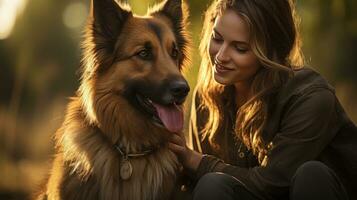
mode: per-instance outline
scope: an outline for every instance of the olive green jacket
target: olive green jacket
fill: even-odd
[[[255,156],[244,147],[239,150],[245,154],[238,156],[239,142],[235,140],[231,131],[219,132],[217,140],[222,150],[217,152],[210,145],[207,139],[202,140],[201,132],[207,118],[207,112],[201,108],[197,108],[200,99],[196,96],[192,108],[193,118],[190,122],[189,141],[194,149],[208,155],[204,156],[196,172],[191,172],[191,189],[200,177],[209,172],[221,172],[229,174],[240,180],[248,190],[261,199],[284,199],[288,196],[290,181],[298,167],[306,161],[317,160],[324,163],[336,172],[346,189],[351,199],[357,199],[357,129],[345,113],[335,95],[334,90],[321,75],[309,68],[304,68],[294,71],[294,76],[276,93],[274,106],[269,111],[266,126],[263,134],[265,141],[272,141],[272,147],[268,154],[266,167],[260,166]],[[233,125],[231,121],[224,126],[228,126],[228,130]],[[227,109],[233,108],[227,104]]]

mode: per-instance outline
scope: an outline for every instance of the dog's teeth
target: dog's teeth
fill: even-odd
[[[147,100],[149,101],[147,102],[152,103],[152,100],[150,99]]]

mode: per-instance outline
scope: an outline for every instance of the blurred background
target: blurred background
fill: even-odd
[[[27,195],[37,187],[46,174],[49,168],[54,146],[52,136],[63,120],[65,108],[70,96],[73,96],[79,84],[78,70],[81,53],[80,49],[81,35],[89,9],[89,0],[63,0],[59,1],[39,0],[0,0],[0,199],[26,199]],[[357,123],[357,76],[357,0],[297,0],[298,13],[301,17],[301,31],[303,39],[303,49],[308,64],[323,74],[336,89],[339,98],[347,112],[354,122]],[[192,65],[187,72],[187,77],[192,88],[194,87],[200,59],[197,52],[204,11],[212,0],[189,0],[191,15],[190,20],[194,46],[193,60]],[[147,7],[158,1],[152,0],[128,0],[136,14],[145,14]]]

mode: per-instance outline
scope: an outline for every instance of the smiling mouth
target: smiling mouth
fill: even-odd
[[[156,125],[162,128],[165,128],[172,132],[179,132],[183,130],[183,111],[182,104],[178,105],[175,103],[170,104],[166,105],[162,105],[154,102],[149,98],[139,94],[136,94],[136,98],[138,102],[139,107],[147,114],[151,117],[151,121]]]
[[[221,72],[228,71],[232,71],[235,69],[228,68],[222,65],[216,63],[215,65],[216,71]]]

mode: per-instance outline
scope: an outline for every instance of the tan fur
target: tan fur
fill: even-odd
[[[84,51],[83,60],[82,81],[76,97],[72,98],[67,108],[64,122],[61,128],[55,134],[56,148],[56,153],[52,168],[46,185],[36,199],[64,199],[68,200],[75,199],[101,199],[110,200],[114,199],[127,200],[160,199],[170,199],[171,192],[174,186],[179,165],[176,157],[167,147],[168,138],[171,133],[164,129],[155,125],[145,116],[131,105],[129,101],[121,95],[125,88],[125,82],[128,78],[135,79],[147,79],[156,82],[162,81],[169,75],[176,75],[181,76],[181,68],[186,59],[185,46],[180,49],[183,54],[178,66],[173,62],[168,53],[173,41],[178,41],[173,25],[169,18],[160,14],[144,17],[131,17],[126,20],[114,46],[120,51],[112,55],[105,50],[98,48],[98,44],[105,43],[107,39],[97,34],[93,26],[96,22],[92,12],[83,42]],[[118,151],[114,148],[114,144],[119,144],[124,147],[126,152],[140,152],[145,147],[151,147],[161,145],[157,150],[150,154],[142,157],[130,159],[133,169],[133,173],[129,180],[122,180],[119,175],[119,168],[122,158]],[[129,59],[118,62],[113,62],[114,59],[124,57],[135,51],[136,44],[142,40],[149,40],[157,50],[157,59],[149,64],[142,64],[136,59]],[[161,42],[145,24],[149,21],[161,27],[162,35]]]

